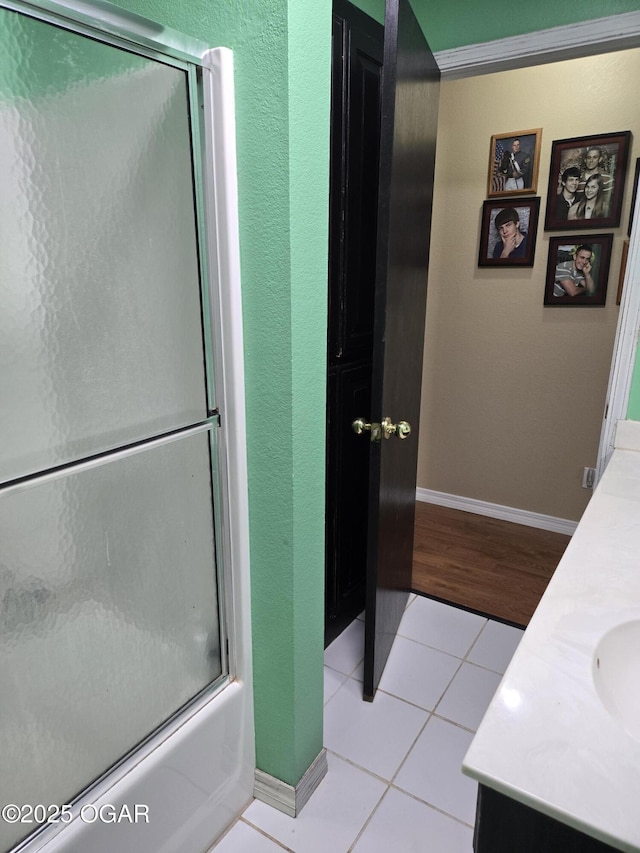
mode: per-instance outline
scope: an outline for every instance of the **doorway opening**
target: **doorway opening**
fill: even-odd
[[[543,60],[546,63],[564,58],[556,52],[552,55],[548,53],[548,46],[535,48],[535,34],[529,37],[528,53],[520,49],[517,55],[521,58],[514,59],[515,53],[512,53],[505,62],[505,67],[510,68],[540,64],[540,57],[536,58],[536,50],[538,49],[541,55],[547,50],[547,59]],[[586,45],[583,40],[578,51],[580,55],[595,54],[602,52],[602,50],[609,51],[611,47],[607,40],[607,34],[611,25],[607,19],[603,19],[600,27],[594,25],[595,32],[601,31],[602,36],[601,43],[597,43],[597,34],[590,45]],[[453,64],[449,64],[447,68],[447,76],[453,78],[463,76],[472,76],[475,74],[483,73],[489,69],[474,70],[470,73],[455,68]],[[500,70],[499,63],[501,61],[494,50],[492,58],[493,65],[490,70],[495,71]],[[576,55],[576,48],[568,46],[564,48],[568,59]],[[611,352],[609,352],[604,370],[608,369],[611,359]],[[624,46],[629,47],[633,45],[628,39]],[[612,266],[611,281],[615,278],[614,269]],[[450,55],[446,60],[452,63],[455,61]],[[556,41],[562,44],[562,39],[556,35]],[[588,463],[593,465],[595,460],[588,459]],[[331,441],[329,441],[329,453],[332,452],[331,445]],[[538,263],[544,266],[544,261],[539,260]],[[610,289],[614,289],[612,284],[610,282]],[[354,451],[357,446],[354,441]],[[456,53],[452,50],[449,54]],[[486,170],[486,164],[482,167]],[[530,122],[526,125],[530,127]],[[327,521],[331,522],[330,517]]]

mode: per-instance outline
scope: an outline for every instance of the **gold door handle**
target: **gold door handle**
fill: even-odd
[[[405,421],[400,421],[396,424],[392,423],[390,418],[386,417],[381,424],[368,422],[363,418],[355,418],[352,423],[352,428],[357,435],[361,435],[365,432],[371,432],[371,441],[378,441],[383,437],[387,439],[394,435],[401,439],[406,439],[411,433],[411,427],[409,423]]]
[[[361,435],[365,431],[371,431],[371,423],[366,422],[364,418],[355,418],[352,423],[352,429],[356,434]]]
[[[409,423],[405,421],[400,421],[396,424],[392,423],[390,418],[387,417],[382,420],[381,426],[384,437],[387,439],[394,435],[400,439],[406,439],[411,433],[411,427]]]
[[[371,442],[379,441],[381,438],[381,425],[378,423],[369,423],[363,418],[356,418],[352,423],[352,429],[358,436],[366,432],[370,432],[371,436]]]

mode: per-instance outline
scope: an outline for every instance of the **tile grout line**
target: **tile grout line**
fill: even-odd
[[[412,701],[382,688],[377,688],[376,694],[378,692],[418,710],[434,716],[443,721],[447,722],[475,735],[476,730],[456,720],[446,716],[441,713],[437,713],[436,709],[441,702],[449,688],[465,662],[477,668],[495,675],[502,677],[503,673],[493,670],[481,666],[458,658],[460,664],[455,671],[447,685],[435,704],[434,708],[427,708]],[[361,679],[350,676],[345,676],[345,679],[335,692],[326,702],[324,706],[326,708],[329,703],[344,685],[348,681],[352,681],[358,684],[362,685],[363,683]]]
[[[489,618],[471,645],[464,658],[465,662],[469,663],[475,666],[478,666],[484,669],[504,675],[504,673],[482,664],[479,664],[469,659],[469,656],[475,647],[482,635],[490,624],[503,624]],[[521,636],[518,642],[519,643],[524,633],[524,629],[516,628],[514,626],[513,630],[520,631]],[[513,627],[512,625],[507,627]],[[515,649],[512,654],[515,653]]]
[[[469,829],[474,829],[473,825],[468,823],[461,818],[421,798],[409,791],[392,783],[388,787],[394,789],[416,801],[451,819]]]
[[[443,809],[436,805],[399,786],[394,781],[418,739],[434,714],[430,714],[415,740],[390,781],[346,757],[332,750],[326,750],[338,758],[371,777],[385,784],[385,790],[374,807],[349,848],[347,853],[353,850],[389,791],[393,789],[415,801],[449,818],[468,829],[474,829],[473,825],[456,815]]]
[[[434,718],[450,724],[471,735],[475,734],[476,730],[436,712],[438,708],[465,663],[484,671],[503,677],[504,673],[489,666],[471,661],[469,657],[481,637],[492,620],[486,617],[484,623],[475,636],[462,657],[453,653],[405,635],[399,631],[398,636],[424,647],[456,659],[458,665],[432,709],[427,709],[389,691],[379,688],[380,692],[419,710],[427,713],[427,718],[400,762],[389,781],[339,753],[329,750],[335,756],[386,785],[385,790],[347,851],[353,850],[391,789],[395,790],[402,794],[469,829],[474,827],[461,818],[400,787],[395,781],[429,722]],[[349,680],[362,684],[361,680],[354,675],[362,663],[361,659],[357,665],[347,676],[336,692]],[[415,599],[409,603],[414,604]]]
[[[397,636],[426,648],[439,652],[485,670],[502,675],[505,673],[496,668],[470,660],[469,656],[475,647],[478,641],[490,623],[502,624],[490,618],[484,618],[485,624],[481,627],[464,654],[460,655],[443,648],[422,641],[402,633],[398,631]],[[333,671],[351,678],[364,660],[363,656],[349,673],[345,673],[326,663],[324,665]],[[514,630],[522,630],[515,627]]]
[[[489,619],[486,619],[484,624],[477,634],[475,638],[472,642],[463,658],[464,661],[468,661],[468,657],[478,641],[480,637],[483,633],[487,627],[489,623]]]
[[[387,795],[391,787],[390,783],[387,783],[387,787],[372,810],[358,833],[352,843],[347,849],[347,853],[351,853],[352,852],[372,820],[374,815]]]
[[[261,835],[277,845],[281,849],[289,853],[297,853],[294,849],[283,844],[274,837],[270,835],[260,827],[245,818],[241,816],[238,821],[243,823],[260,834]]]
[[[420,641],[400,633],[397,635],[416,644],[456,659],[459,664],[432,709],[425,708],[403,697],[379,688],[381,693],[427,714],[426,719],[392,776],[390,780],[383,777],[334,750],[327,749],[328,753],[383,784],[385,788],[349,847],[347,853],[354,849],[379,808],[392,789],[446,817],[468,829],[473,829],[473,825],[398,785],[396,780],[419,739],[432,719],[440,720],[473,735],[477,731],[436,711],[465,663],[503,678],[504,672],[486,665],[473,662],[469,657],[489,624],[497,621],[487,617],[463,657],[444,649]],[[296,853],[293,849],[279,841],[244,816],[250,802],[227,830],[216,842],[208,853],[212,853],[217,845],[238,823],[242,823],[273,843],[280,849],[289,853]],[[328,664],[323,665],[335,675],[342,677],[342,682],[324,705],[325,710],[329,703],[348,681],[354,681],[362,685],[362,680],[355,675],[365,659],[361,658],[351,671],[346,673]],[[417,600],[417,595],[408,604],[404,612]]]
[[[373,771],[337,752],[327,748],[328,752],[386,785],[387,789],[392,788],[437,811],[469,828],[474,828],[461,818],[447,811],[401,787],[395,781],[397,777],[419,739],[422,735],[430,721],[434,718],[453,725],[470,734],[475,734],[475,730],[470,729],[455,721],[436,714],[435,711],[422,708],[394,695],[381,691],[390,696],[428,714],[427,718],[422,726],[390,779],[380,776]],[[373,816],[372,812],[361,831],[362,832]],[[377,809],[380,801],[373,811]],[[443,698],[448,686],[443,693]]]
[[[468,647],[463,657],[451,653],[398,633],[402,638],[447,655],[456,659],[459,663],[432,710],[424,708],[402,697],[379,688],[380,692],[419,710],[426,711],[428,716],[389,781],[375,774],[358,764],[337,753],[333,753],[342,760],[347,761],[355,767],[387,784],[385,792],[361,829],[349,850],[353,849],[369,824],[377,810],[391,788],[398,791],[416,801],[453,820],[464,827],[474,829],[465,820],[429,802],[406,790],[395,783],[397,777],[419,739],[424,732],[430,720],[434,717],[473,735],[476,731],[456,721],[449,719],[441,714],[437,715],[436,710],[444,698],[456,677],[465,663],[500,676],[504,674],[468,660],[468,657],[491,620],[485,619],[484,623],[475,636]]]

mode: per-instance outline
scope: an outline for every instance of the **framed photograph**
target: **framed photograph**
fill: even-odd
[[[483,205],[478,266],[507,266],[511,267],[522,266],[533,266],[533,262],[537,231],[540,202],[540,197],[512,199],[507,202],[484,201]]]
[[[605,306],[613,237],[611,234],[582,234],[577,236],[554,237],[550,238],[544,302],[548,306]]]
[[[487,196],[491,197],[515,195],[525,193],[536,194],[538,176],[540,147],[542,128],[491,136]]]
[[[619,226],[630,143],[631,131],[620,132],[553,141],[545,222],[545,230],[564,230],[613,227]]]

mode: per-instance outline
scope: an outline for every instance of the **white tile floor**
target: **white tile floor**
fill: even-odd
[[[362,671],[364,628],[362,617],[351,624],[325,651],[325,695],[324,742],[328,752],[329,772],[296,820],[255,800],[213,849],[216,853],[276,853],[283,850],[305,853],[471,853],[477,784],[461,774],[460,764],[523,631],[423,597],[411,596],[374,702],[362,702]]]

